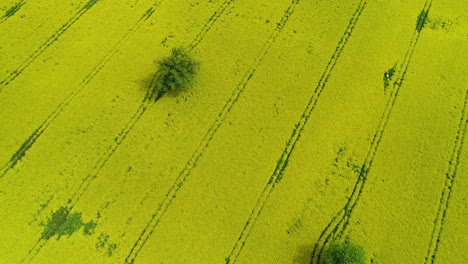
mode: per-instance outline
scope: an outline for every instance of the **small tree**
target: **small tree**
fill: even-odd
[[[186,50],[181,47],[173,48],[171,55],[163,59],[159,63],[159,73],[158,78],[156,82],[156,88],[159,96],[168,92],[172,92],[180,90],[185,88],[189,86],[193,83],[194,79],[199,67],[199,63],[192,58]]]
[[[343,242],[333,243],[325,253],[324,258],[323,264],[365,264],[365,253],[362,247],[359,246],[350,240],[348,239]]]

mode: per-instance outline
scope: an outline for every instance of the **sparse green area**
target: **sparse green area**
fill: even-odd
[[[10,17],[14,15],[24,4],[24,1],[21,1],[17,3],[11,7],[6,11],[4,16],[6,17]]]
[[[416,29],[420,32],[424,26],[427,18],[428,12],[429,11],[423,10],[422,10],[418,17],[416,25]]]
[[[0,172],[1,224],[0,263],[223,263],[325,263],[413,263],[466,263],[468,240],[461,236],[460,230],[468,230],[468,222],[463,214],[468,196],[468,149],[467,145],[468,93],[465,79],[468,71],[468,0],[440,1],[231,1],[125,1],[103,2],[99,0],[51,1],[6,0],[0,3]]]
[[[445,20],[444,18],[440,18],[441,17],[437,18],[427,19],[426,20],[425,24],[431,29],[434,30],[442,30],[446,32],[450,31],[451,28],[453,24],[453,22],[449,20]]]
[[[365,264],[365,253],[362,247],[359,246],[350,240],[348,239],[342,242],[333,243],[325,253],[323,260],[323,264]]]
[[[390,82],[396,71],[395,66],[394,66],[388,70],[384,73],[383,77],[384,85],[384,89],[386,90],[390,84]]]
[[[340,146],[336,154],[333,164],[334,169],[332,170],[332,174],[335,175],[346,178],[357,175],[359,174],[361,170],[361,165],[360,167],[359,163],[353,155],[346,147],[347,146]]]
[[[89,235],[93,234],[93,232],[97,224],[98,223],[96,223],[92,221],[89,222],[84,224],[84,229],[83,231],[85,235]]]
[[[157,95],[159,96],[164,94],[168,92],[175,92],[188,87],[193,83],[196,74],[199,68],[199,63],[191,57],[191,55],[185,49],[181,47],[173,48],[171,55],[163,59],[159,63],[159,74],[156,83]]]
[[[117,247],[117,245],[116,244],[109,241],[109,235],[104,235],[106,234],[101,233],[96,244],[96,248],[99,250],[104,251],[109,257],[112,256],[113,252]]]
[[[48,239],[57,234],[57,239],[60,239],[61,236],[66,235],[70,236],[84,226],[84,230],[83,231],[85,235],[92,235],[93,231],[96,226],[95,222],[91,221],[87,223],[83,223],[81,216],[81,213],[76,213],[70,214],[70,209],[66,207],[60,207],[57,211],[53,212],[47,224],[45,224],[45,228],[42,234],[42,239]]]

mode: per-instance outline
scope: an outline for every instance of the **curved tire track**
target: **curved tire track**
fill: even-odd
[[[405,77],[421,33],[421,27],[417,26],[414,32],[408,49],[405,55],[400,69],[400,73],[397,79],[393,84],[393,89],[384,110],[377,129],[375,133],[363,164],[361,167],[359,175],[350,197],[343,207],[332,219],[322,232],[314,248],[312,255],[312,263],[319,263],[325,246],[334,240],[342,238],[350,220],[352,213],[358,202],[364,189],[368,173],[371,168],[386,127]],[[432,0],[427,0],[424,6],[423,10],[427,15],[429,12],[432,4]]]
[[[444,186],[442,191],[438,209],[436,215],[429,245],[425,261],[426,264],[435,262],[442,231],[451,197],[454,182],[457,175],[461,152],[464,144],[464,139],[468,125],[468,89],[465,96],[464,105],[453,150],[449,162],[449,166],[445,176]]]
[[[88,2],[74,15],[64,24],[50,37],[31,55],[22,63],[11,73],[4,79],[0,83],[0,92],[11,82],[17,78],[27,67],[49,47],[55,42],[72,26],[89,10],[100,0],[88,0]]]
[[[281,181],[284,172],[288,164],[289,159],[294,150],[296,144],[299,140],[302,132],[310,117],[316,105],[337,62],[351,35],[360,16],[363,11],[366,4],[366,0],[362,0],[351,18],[347,28],[337,45],[334,52],[325,69],[305,109],[295,127],[280,157],[274,170],[262,192],[257,202],[245,224],[238,239],[235,244],[230,254],[226,259],[226,263],[235,263],[241,252],[248,238],[253,227],[261,213],[269,197],[278,183]]]
[[[152,215],[150,221],[148,222],[131,249],[130,252],[126,258],[126,263],[133,263],[136,258],[148,239],[153,233],[155,229],[175,198],[178,191],[181,189],[191,172],[196,166],[199,160],[217,131],[245,89],[249,81],[255,73],[257,68],[261,63],[270,49],[276,38],[281,32],[290,17],[293,13],[295,8],[298,4],[300,0],[293,0],[275,29],[270,36],[252,65],[247,71],[241,81],[236,88],[211,126],[194,152],[184,168],[179,174],[177,178],[166,194],[163,200],[159,205],[157,209]]]
[[[41,125],[36,128],[33,132],[23,143],[19,148],[12,156],[9,161],[0,168],[0,179],[2,179],[8,171],[12,169],[24,156],[28,150],[32,147],[37,140],[46,130],[49,126],[64,110],[72,101],[94,78],[107,64],[116,53],[118,52],[128,38],[132,36],[154,12],[155,8],[162,2],[157,2],[143,14],[143,15],[135,24],[113,47],[85,78],[81,81],[80,85],[67,96],[58,106],[44,121]]]

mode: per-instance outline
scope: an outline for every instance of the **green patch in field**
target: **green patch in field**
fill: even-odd
[[[60,239],[60,237],[66,235],[70,236],[74,233],[78,231],[84,225],[84,235],[92,235],[93,231],[96,226],[95,222],[91,221],[87,223],[83,223],[81,216],[81,213],[76,213],[70,214],[70,209],[66,207],[60,207],[57,211],[53,212],[47,223],[44,230],[41,235],[42,239],[48,239],[57,234],[57,239]]]
[[[12,168],[24,157],[26,153],[31,147],[34,144],[38,137],[39,133],[38,129],[36,129],[31,135],[31,136],[27,138],[25,142],[23,142],[19,149],[16,151],[10,159],[10,168]]]
[[[103,252],[109,256],[109,257],[112,256],[113,253],[117,246],[115,243],[111,243],[109,240],[109,235],[104,235],[106,234],[101,233],[96,244],[96,249]]]
[[[8,9],[5,13],[4,17],[10,17],[14,15],[24,4],[24,1],[21,1],[17,3]]]
[[[301,229],[303,225],[302,219],[300,218],[296,218],[298,219],[295,219],[292,225],[291,224],[287,230],[287,232],[290,236],[291,235],[295,233]]]
[[[177,92],[188,87],[194,83],[195,76],[198,71],[199,67],[199,63],[191,57],[188,51],[181,47],[173,48],[171,55],[161,60],[159,63],[158,79],[156,80],[156,84],[157,98],[168,92]]]
[[[416,28],[419,33],[425,25],[428,13],[428,11],[424,10],[422,10],[418,17],[416,24]]]
[[[89,0],[86,4],[84,8],[87,9],[89,9],[95,5],[98,0]]]
[[[154,12],[155,11],[153,7],[150,8],[146,11],[144,16],[145,18],[146,21],[149,17],[151,17]]]
[[[451,27],[452,27],[453,23],[452,21],[446,20],[443,18],[428,19],[426,20],[426,24],[430,29],[434,30],[438,30],[447,32],[450,31]]]
[[[365,264],[365,253],[363,248],[357,245],[349,239],[344,240],[346,241],[341,242],[333,243],[324,254],[323,264]]]
[[[390,82],[393,76],[394,76],[396,72],[396,68],[394,65],[393,67],[386,71],[383,76],[384,88],[385,92],[386,90],[390,84]]]
[[[333,166],[332,175],[340,176],[341,177],[345,178],[349,178],[354,175],[358,175],[360,172],[360,168],[359,164],[357,160],[352,153],[348,150],[346,146],[340,146],[337,151],[335,158],[333,161]]]

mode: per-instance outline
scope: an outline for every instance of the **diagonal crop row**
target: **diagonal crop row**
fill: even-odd
[[[343,207],[332,219],[321,233],[312,253],[312,263],[319,263],[325,246],[335,239],[338,239],[342,237],[348,225],[354,209],[358,203],[362,193],[363,193],[368,174],[371,168],[390,117],[408,69],[421,33],[420,27],[416,27],[400,68],[398,78],[393,84],[393,90],[387,102],[378,126],[376,131],[373,137],[365,159],[360,169],[360,172],[353,189],[352,193]],[[429,12],[432,4],[432,0],[427,0],[424,6],[423,10],[427,15]]]
[[[66,220],[69,214],[69,210],[64,209],[66,210],[59,210],[54,220],[51,224],[52,228],[48,230],[41,235],[41,239],[37,240],[26,256],[21,261],[21,263],[31,262],[36,255],[40,252],[40,250],[45,244],[48,239],[54,235],[54,234],[59,228]],[[42,238],[46,238],[47,239],[42,239]]]
[[[464,139],[468,125],[468,89],[466,92],[462,114],[458,128],[457,134],[449,163],[448,169],[445,175],[445,179],[444,186],[442,191],[438,209],[433,223],[434,223],[430,241],[425,261],[426,264],[431,263],[435,263],[437,253],[445,220],[451,197],[453,185],[457,174],[462,150],[464,143]]]
[[[262,62],[269,51],[271,47],[293,13],[296,7],[299,3],[299,0],[293,0],[278,23],[275,29],[267,40],[262,49],[250,68],[249,68],[215,120],[206,133],[184,168],[179,174],[175,181],[170,187],[163,200],[153,214],[150,220],[140,234],[130,251],[126,259],[126,263],[133,263],[138,254],[154,231],[158,224],[165,214],[175,198],[177,193],[183,186],[190,174],[192,170],[196,167],[199,160],[209,145],[216,132],[222,124],[233,107],[245,89],[249,81],[255,73],[257,68]]]
[[[190,44],[187,48],[187,50],[192,50],[197,47],[204,37],[210,30],[213,25],[231,4],[234,0],[226,0],[218,9],[208,20],[204,25],[201,31],[197,34],[195,38]]]
[[[235,244],[230,254],[226,259],[226,263],[235,263],[241,252],[248,238],[253,227],[261,213],[268,199],[278,183],[281,181],[284,172],[288,164],[289,159],[294,150],[295,147],[300,138],[302,132],[316,106],[319,99],[334,68],[337,63],[341,53],[345,47],[366,5],[366,1],[361,1],[359,5],[353,14],[347,27],[336,47],[335,50],[327,64],[323,73],[306,107],[295,126],[286,146],[281,155],[273,172],[263,190],[245,224],[238,239]]]
[[[98,0],[89,0],[84,6],[80,8],[76,14],[75,14],[64,24],[37,49],[22,63],[11,73],[4,79],[0,81],[0,92],[11,82],[17,78],[20,74],[46,50],[54,43],[72,26],[89,10],[95,5]]]
[[[25,3],[26,5],[26,0],[20,0],[12,6],[6,10],[4,15],[0,17],[0,24],[2,24],[4,22],[9,18],[16,14],[21,8]]]
[[[115,138],[113,143],[99,159],[92,170],[82,181],[70,198],[69,198],[65,207],[67,209],[65,217],[71,211],[82,196],[86,191],[94,179],[96,179],[99,173],[104,166],[126,137],[135,125],[140,119],[146,111],[152,104],[151,103],[160,97],[155,88],[155,83],[159,74],[156,73],[153,77],[151,82],[147,90],[147,93],[143,99],[137,111],[135,112],[130,120]],[[23,262],[32,260],[46,244],[48,240],[41,237],[37,241],[29,251],[27,255],[23,260]],[[152,7],[145,13],[148,17],[155,11]],[[225,9],[223,5],[214,13],[223,13]],[[217,19],[211,22],[212,23],[216,22]],[[60,225],[55,228],[60,228]]]
[[[11,157],[9,161],[0,168],[0,179],[4,177],[7,172],[15,167],[15,166],[25,155],[28,150],[34,145],[37,140],[46,130],[50,125],[64,110],[73,100],[94,78],[107,64],[111,59],[118,52],[128,38],[129,38],[134,34],[153,13],[155,9],[161,2],[156,2],[153,6],[146,11],[143,15],[109,51],[103,58],[80,83],[78,87],[71,92],[58,106],[33,132],[22,144]],[[146,101],[148,98],[144,97]]]

